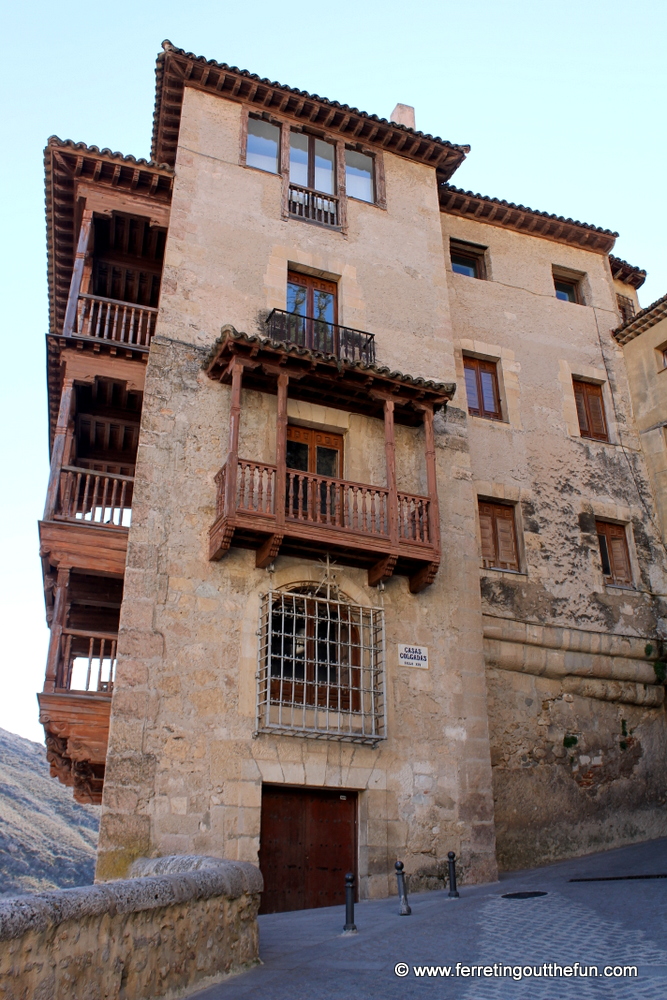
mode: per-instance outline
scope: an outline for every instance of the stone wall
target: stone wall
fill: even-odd
[[[443,213],[443,235],[487,247],[487,281],[451,274],[449,284],[451,313],[461,385],[464,353],[497,360],[503,420],[468,416],[471,463],[476,496],[514,505],[520,557],[519,573],[480,567],[498,858],[501,868],[518,868],[667,834],[664,690],[645,651],[667,628],[666,561],[627,383],[645,362],[638,357],[626,371],[622,350],[611,335],[618,322],[614,286],[605,256]],[[603,578],[595,518],[626,524],[633,578],[631,586],[612,586]],[[594,441],[581,436],[572,387],[573,375],[601,384],[610,441]],[[551,268],[559,266],[581,275],[586,305],[557,300]],[[624,351],[640,353],[633,341]],[[661,342],[656,336],[649,353]]]
[[[185,874],[168,874],[0,900],[0,997],[7,1000],[135,1000],[179,997],[258,962],[258,934],[256,918],[262,886],[260,871],[250,864],[215,860],[214,866],[201,865]]]

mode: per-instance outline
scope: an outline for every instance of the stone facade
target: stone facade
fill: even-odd
[[[281,177],[243,164],[243,103],[185,87],[159,316],[147,371],[110,728],[98,861],[98,879],[122,878],[137,856],[195,852],[257,863],[263,783],[358,791],[358,862],[361,896],[374,897],[394,892],[393,861],[403,859],[414,889],[442,884],[448,850],[457,851],[467,881],[494,879],[497,855],[502,867],[515,867],[667,833],[664,690],[643,647],[664,628],[665,559],[654,524],[650,486],[632,413],[623,354],[609,334],[618,324],[614,284],[606,253],[441,211],[434,168],[388,151],[381,153],[387,207],[348,199],[345,233],[283,217]],[[208,561],[207,534],[216,514],[215,476],[226,457],[232,391],[205,373],[222,326],[260,335],[270,310],[284,309],[288,268],[338,282],[339,322],[375,334],[379,364],[411,375],[458,383],[457,397],[435,419],[436,464],[443,560],[432,585],[411,595],[406,578],[394,575],[381,589],[369,587],[365,570],[336,565],[335,584],[352,602],[385,609],[386,738],[376,747],[255,732],[259,608],[263,593],[321,581],[324,569],[319,561],[279,555],[272,567],[257,570],[253,551],[232,547],[220,562]],[[290,398],[287,417],[297,424],[344,434],[346,479],[384,486],[384,438],[380,420]],[[515,508],[520,564],[518,572],[481,568],[477,498],[508,502]],[[257,462],[276,462],[276,396],[242,389],[239,455]],[[494,361],[498,367],[502,420],[468,416],[463,369],[465,355]],[[610,586],[602,576],[595,518],[627,526],[633,586]],[[427,492],[422,428],[396,427],[398,489]],[[572,376],[601,385],[610,441],[581,438]],[[484,247],[486,281],[451,272],[449,239]],[[556,299],[553,267],[579,276],[585,305]],[[429,647],[428,671],[398,665],[399,642]]]
[[[0,995],[6,1000],[103,1000],[130,997],[134,1000],[182,997],[201,987],[248,968],[258,961],[258,933],[256,917],[263,880],[256,867],[218,860],[216,865],[191,865],[188,875],[164,874],[118,882],[108,886],[92,886],[0,900]]]

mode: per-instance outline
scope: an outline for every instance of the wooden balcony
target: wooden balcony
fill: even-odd
[[[117,636],[113,634],[57,627],[53,628],[45,688],[38,696],[41,722],[44,728],[51,775],[72,788],[77,801],[99,804],[101,799],[108,738],[111,698],[115,673]]]
[[[134,481],[133,477],[117,474],[101,473],[84,468],[72,466],[63,466],[60,472],[59,490],[53,515],[54,519],[125,529],[129,528],[131,521],[131,507]]]
[[[367,568],[369,585],[379,585],[396,573],[409,576],[411,592],[417,593],[433,582],[439,568],[441,548],[433,413],[452,398],[456,386],[390,371],[358,357],[340,359],[306,346],[243,334],[225,326],[207,369],[209,377],[231,386],[228,459],[216,477],[217,493],[216,519],[210,530],[210,559],[221,559],[232,545],[256,549],[256,566],[267,567],[280,553],[318,559],[328,553],[342,563]],[[287,469],[287,392],[294,398],[381,419],[384,423],[386,486],[374,486]],[[275,465],[238,458],[242,384],[251,390],[276,394]],[[401,493],[397,489],[395,421],[411,427],[423,427],[427,495]]]
[[[377,573],[391,563],[393,572],[404,573],[416,579],[421,567],[437,567],[439,552],[433,530],[431,503],[427,496],[397,493],[394,519],[389,489],[285,469],[285,499],[279,500],[276,485],[278,473],[276,466],[239,459],[231,475],[227,463],[216,476],[217,491],[216,520],[210,532],[210,559],[219,559],[231,545],[258,549],[258,564],[267,564],[280,553],[316,558],[328,552],[342,563],[369,568],[369,581],[375,584]]]
[[[148,351],[155,329],[158,310],[152,307],[89,294],[79,294],[78,298],[75,325],[71,335],[117,344],[124,347]]]
[[[326,194],[316,190],[290,183],[288,197],[288,210],[290,216],[333,228],[338,228],[340,224],[339,199],[333,195]]]

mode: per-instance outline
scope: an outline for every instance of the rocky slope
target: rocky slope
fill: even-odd
[[[73,801],[71,791],[50,777],[44,747],[0,728],[0,895],[14,894],[89,884],[93,881],[99,817],[98,807],[79,805]]]

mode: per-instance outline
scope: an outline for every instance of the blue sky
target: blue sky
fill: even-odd
[[[50,134],[147,157],[153,110],[155,57],[165,37],[182,48],[387,117],[397,102],[415,105],[417,128],[473,148],[453,180],[459,186],[616,230],[621,234],[614,252],[650,272],[639,299],[644,306],[667,291],[665,168],[667,161],[665,38],[667,4],[651,0],[562,0],[556,5],[527,0],[415,2],[341,0],[328,8],[299,1],[284,6],[260,0],[248,4],[116,1],[111,7],[96,5],[23,2],[4,6],[4,87],[0,197],[3,237],[0,241],[4,359],[2,367],[2,502],[3,561],[0,583],[1,727],[41,741],[35,693],[42,685],[48,635],[45,625],[36,524],[43,507],[48,471],[44,339],[48,325],[42,148]]]

